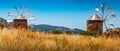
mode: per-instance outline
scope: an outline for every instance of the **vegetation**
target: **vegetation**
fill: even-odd
[[[52,33],[55,34],[61,34],[64,33],[60,30],[53,30]]]
[[[86,36],[76,35],[59,34],[46,34],[42,32],[33,32],[29,30],[21,29],[23,30],[19,29],[1,29],[0,32],[0,51],[120,51],[120,38],[115,39],[113,38],[97,37]]]
[[[98,35],[97,34],[96,32],[89,31],[81,30],[80,34],[83,35],[94,36]]]
[[[70,31],[65,31],[65,34],[72,34],[72,32]]]

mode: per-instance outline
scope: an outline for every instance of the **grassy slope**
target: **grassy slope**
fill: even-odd
[[[27,30],[21,29],[23,30],[17,29],[4,29],[0,30],[0,51],[120,51],[120,39],[107,38],[101,37],[96,37],[96,38],[84,36],[76,35],[64,35],[66,34],[62,35],[63,34],[59,35],[47,34],[40,32],[33,32],[29,30]]]

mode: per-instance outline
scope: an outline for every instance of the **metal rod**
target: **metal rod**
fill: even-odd
[[[104,24],[107,31],[108,30],[107,26],[104,20]]]
[[[104,3],[101,4],[102,10],[102,20],[104,17]]]

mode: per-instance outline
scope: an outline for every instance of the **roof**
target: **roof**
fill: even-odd
[[[0,17],[0,20],[5,21],[6,21],[6,20]]]
[[[102,20],[97,14],[93,14],[88,20]]]
[[[19,14],[15,19],[25,19],[23,16]]]

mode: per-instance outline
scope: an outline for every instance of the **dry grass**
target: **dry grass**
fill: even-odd
[[[92,37],[85,36],[75,35],[69,35],[63,34],[59,35],[47,34],[40,32],[33,32],[29,30],[27,30],[21,29],[23,30],[17,29],[4,29],[6,28],[0,30],[0,51],[120,51],[120,41],[119,37],[118,39],[111,38],[97,37],[96,38]]]

